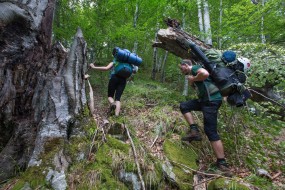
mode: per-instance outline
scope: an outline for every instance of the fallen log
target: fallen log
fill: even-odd
[[[176,19],[167,19],[166,23],[169,27],[166,29],[160,29],[158,32],[158,36],[159,42],[153,42],[155,43],[151,46],[161,48],[172,53],[177,56],[182,58],[183,59],[191,59],[195,61],[199,61],[198,57],[190,50],[189,45],[188,46],[189,41],[205,49],[209,49],[212,47],[193,35],[189,34],[181,29],[175,20]],[[174,22],[175,24],[172,23]]]

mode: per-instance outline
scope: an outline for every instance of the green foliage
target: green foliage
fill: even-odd
[[[276,87],[285,85],[284,80],[285,75],[283,71],[284,69],[283,67],[285,50],[282,47],[274,45],[254,43],[241,43],[243,44],[238,44],[231,47],[231,48],[239,51],[240,55],[247,57],[251,60],[251,70],[249,74],[248,83],[250,86],[261,87],[271,87],[276,86]]]
[[[254,115],[249,112],[245,109],[236,108],[232,108],[228,106],[223,106],[220,110],[220,124],[221,122],[220,130],[222,138],[224,143],[225,149],[232,153],[228,156],[228,161],[235,165],[239,164],[240,166],[244,165],[254,171],[258,168],[262,168],[270,171],[277,171],[281,166],[283,161],[279,160],[282,162],[277,161],[285,150],[284,148],[280,147],[276,141],[275,143],[275,137],[280,135],[284,123],[277,121],[274,122],[269,118]]]
[[[281,188],[275,186],[271,183],[269,179],[262,177],[260,177],[255,175],[251,175],[247,177],[247,180],[254,185],[263,189],[278,190]]]

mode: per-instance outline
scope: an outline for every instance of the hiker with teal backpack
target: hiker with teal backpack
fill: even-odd
[[[111,70],[108,86],[108,101],[110,104],[110,112],[116,111],[115,112],[115,116],[119,116],[121,108],[121,97],[123,93],[127,83],[127,79],[133,74],[134,74],[138,71],[138,67],[141,63],[143,59],[140,58],[135,54],[126,49],[121,49],[117,47],[113,49],[113,54],[114,58],[112,62],[111,62],[106,66],[95,66],[94,63],[89,64],[91,68],[102,71],[107,71]]]
[[[195,87],[198,92],[198,99],[191,100],[184,102],[180,103],[180,110],[190,127],[190,131],[180,140],[189,142],[196,141],[201,141],[202,139],[197,123],[194,120],[194,118],[191,112],[194,111],[202,111],[203,115],[204,131],[208,138],[210,142],[214,152],[217,159],[216,166],[221,171],[226,175],[230,176],[232,175],[230,170],[228,164],[225,159],[223,144],[217,131],[217,121],[218,111],[222,103],[222,96],[220,92],[209,77],[209,72],[200,65],[192,65],[192,61],[187,59],[182,61],[179,67],[181,71],[184,75],[188,75],[188,79],[190,86]]]

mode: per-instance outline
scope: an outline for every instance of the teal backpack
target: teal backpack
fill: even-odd
[[[133,71],[133,66],[131,64],[127,63],[122,63],[114,60],[114,73],[118,76],[124,78],[128,78],[132,75]]]

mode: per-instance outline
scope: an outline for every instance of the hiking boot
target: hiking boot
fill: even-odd
[[[227,177],[232,177],[234,175],[231,171],[227,162],[225,161],[221,161],[223,162],[218,162],[216,163],[217,169],[218,170],[219,170],[221,175],[223,175]]]
[[[190,130],[189,134],[188,134],[180,139],[183,141],[188,141],[190,143],[193,141],[201,141],[202,139],[201,135],[199,131],[194,129],[190,129]]]
[[[114,115],[115,113],[116,105],[114,101],[113,103],[111,103],[109,110],[109,114]]]

